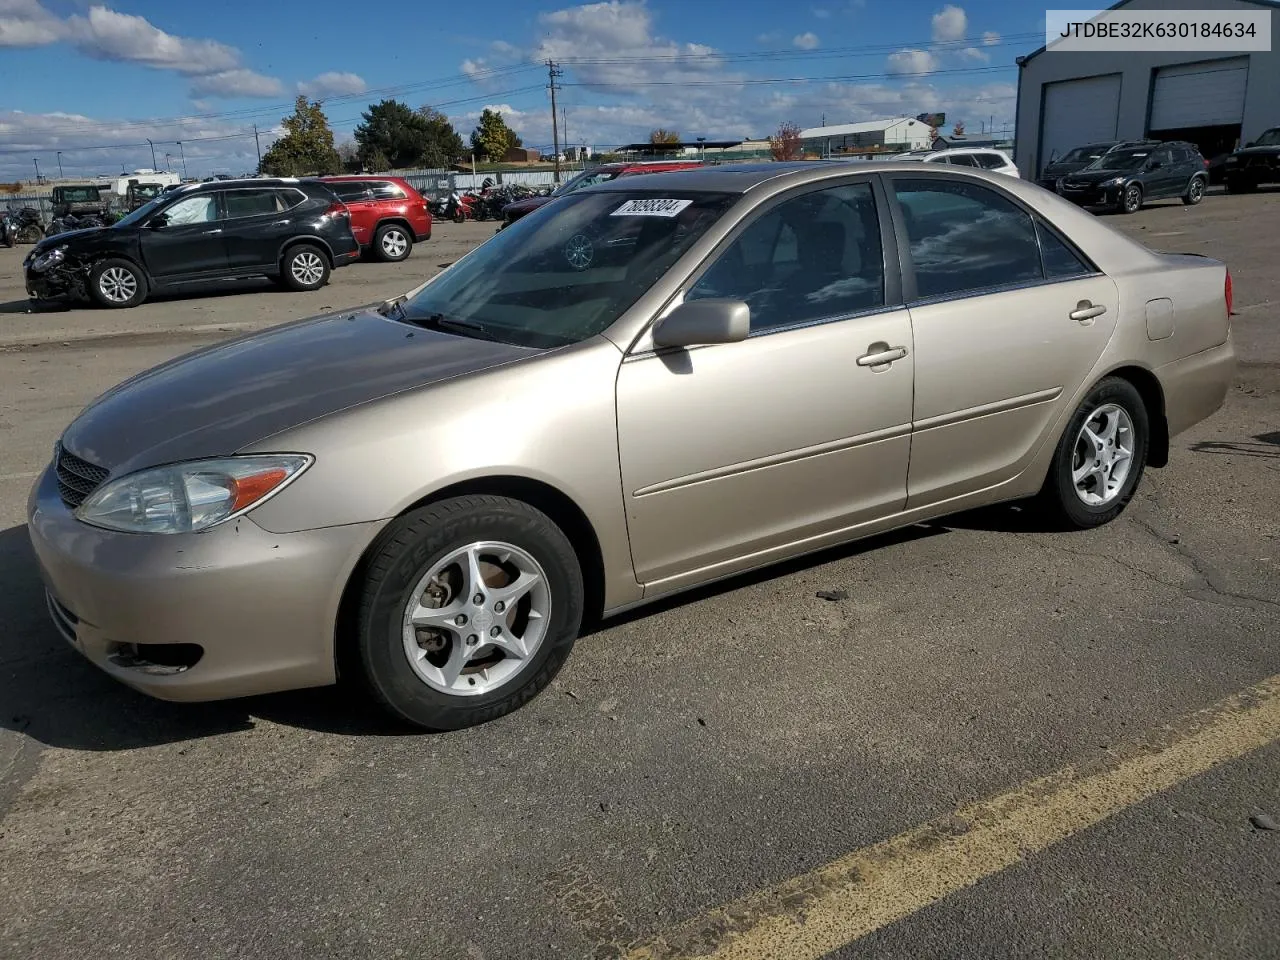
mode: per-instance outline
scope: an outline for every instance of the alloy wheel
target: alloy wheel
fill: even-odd
[[[1072,481],[1077,495],[1083,503],[1094,508],[1110,505],[1120,494],[1129,475],[1133,460],[1135,435],[1132,419],[1127,411],[1117,404],[1109,403],[1098,407],[1085,419],[1075,443],[1072,462]]]
[[[1126,189],[1124,196],[1124,207],[1127,212],[1135,212],[1141,207],[1141,189],[1135,185]]]
[[[511,682],[532,661],[546,637],[551,609],[549,580],[541,565],[527,551],[506,542],[473,542],[458,548],[433,565],[410,592],[402,623],[404,654],[420,680],[435,690],[455,696],[472,696],[490,693]]]
[[[303,284],[310,285],[316,284],[323,278],[324,266],[320,256],[309,251],[304,251],[293,258],[291,269],[292,274],[297,281]]]
[[[138,292],[138,282],[133,273],[123,267],[110,267],[102,273],[98,281],[99,289],[104,298],[114,303],[128,303]]]
[[[406,253],[408,242],[406,235],[399,230],[393,229],[385,232],[382,239],[382,250],[388,257],[395,258],[401,257]]]

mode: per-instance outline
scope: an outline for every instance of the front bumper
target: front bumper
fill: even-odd
[[[24,286],[29,297],[38,300],[79,299],[87,297],[85,285],[87,270],[79,269],[64,262],[48,270],[37,272],[32,271],[29,266],[24,265]]]
[[[1065,199],[1082,206],[1110,206],[1119,204],[1124,185],[1112,187],[1104,187],[1094,184],[1072,186],[1065,181],[1057,192]]]
[[[60,499],[53,470],[48,467],[33,488],[28,506],[29,532],[47,590],[53,623],[70,643],[99,668],[137,690],[162,699],[181,701],[214,700],[329,684],[335,681],[334,641],[337,612],[343,588],[361,554],[382,524],[376,522],[284,534],[270,534],[245,516],[194,535],[138,535],[103,530],[78,521]],[[199,647],[199,658],[180,672],[161,674],[147,670],[147,645],[185,644]]]

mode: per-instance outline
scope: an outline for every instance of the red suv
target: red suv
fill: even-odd
[[[401,261],[409,256],[414,243],[431,239],[432,221],[427,202],[413,186],[401,178],[385,176],[350,175],[319,177],[351,210],[351,228],[356,240],[365,252],[372,251],[377,258],[386,261]]]

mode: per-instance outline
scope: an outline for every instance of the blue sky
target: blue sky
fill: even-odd
[[[385,0],[373,6],[327,0],[225,1],[215,6],[174,0],[118,0],[105,4],[65,0],[0,0],[0,178],[30,177],[37,156],[43,173],[56,172],[58,150],[68,176],[151,165],[147,137],[156,142],[159,166],[182,139],[189,173],[242,172],[256,163],[252,124],[258,124],[264,150],[292,98],[301,92],[322,100],[339,140],[347,139],[369,101],[388,97],[441,106],[466,138],[483,106],[499,107],[531,146],[551,144],[545,58],[564,63],[562,104],[571,141],[601,147],[645,138],[654,126],[673,128],[689,139],[766,136],[785,120],[807,127],[943,109],[974,132],[993,121],[997,129],[1012,126],[1016,77],[1014,58],[1040,46],[1044,10],[1016,0],[947,3],[904,0],[614,0],[580,5],[522,0],[427,4]]]

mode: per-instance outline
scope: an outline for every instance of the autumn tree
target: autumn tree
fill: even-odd
[[[776,134],[769,138],[770,151],[773,159],[777,161],[797,160],[803,158],[803,151],[799,126],[791,122],[782,122],[779,127]]]
[[[376,170],[422,166],[440,168],[448,165],[463,153],[462,141],[444,115],[428,106],[415,110],[393,98],[371,105],[362,115],[362,122],[354,131],[360,159],[367,169]]]
[[[649,141],[651,145],[674,145],[680,143],[680,136],[678,132],[664,128],[656,128],[651,131],[649,135]]]
[[[521,146],[522,141],[507,125],[500,112],[485,108],[482,112],[477,126],[471,135],[471,148],[479,156],[490,161],[500,161],[510,149]]]
[[[275,141],[262,158],[259,172],[273,176],[327,175],[342,172],[342,161],[334,145],[334,136],[319,102],[307,100],[304,95],[296,98],[294,115],[281,119],[286,133]]]

